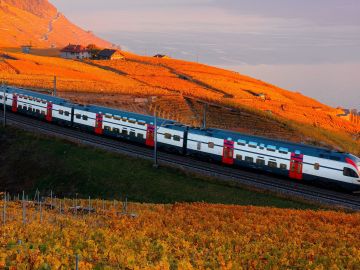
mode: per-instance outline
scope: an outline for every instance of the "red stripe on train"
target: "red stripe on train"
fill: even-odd
[[[103,115],[101,114],[96,114],[95,130],[95,133],[98,134],[103,134]]]
[[[53,104],[50,102],[47,103],[47,108],[46,119],[48,122],[52,122],[52,114]]]
[[[15,94],[13,94],[12,110],[12,112],[17,112],[18,108],[17,109],[18,100],[18,96]]]

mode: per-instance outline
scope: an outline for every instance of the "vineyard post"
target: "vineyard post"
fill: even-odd
[[[53,85],[54,86],[53,91],[53,96],[57,96],[57,78],[58,77],[54,76]]]
[[[3,94],[3,126],[5,129],[6,125],[6,86],[4,82],[2,82]]]
[[[153,166],[154,168],[158,168],[158,163],[157,146],[157,138],[158,140],[157,135],[158,131],[157,130],[157,110],[155,110],[154,117],[154,128],[155,132],[154,137],[154,162]]]
[[[88,202],[88,215],[90,215],[91,199],[90,195],[89,197]]]
[[[26,224],[26,217],[25,202],[25,193],[23,190],[22,201],[22,212],[23,224]]]
[[[75,204],[75,216],[77,216],[77,199],[78,193],[76,193]]]
[[[50,206],[51,211],[53,207],[53,194],[51,189],[51,194],[50,195],[51,197]]]
[[[207,113],[207,107],[208,107],[207,103],[204,103],[203,114],[203,129],[206,129]]]
[[[40,223],[42,223],[42,201],[40,201]]]
[[[6,196],[7,196],[5,191],[4,199],[3,212],[3,225],[7,224],[6,223]]]
[[[79,256],[77,253],[75,256],[75,270],[79,270]]]

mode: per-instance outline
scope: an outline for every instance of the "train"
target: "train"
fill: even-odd
[[[192,156],[210,162],[215,162],[234,167],[252,169],[276,175],[287,177],[299,182],[319,182],[355,192],[360,190],[360,158],[351,154],[308,145],[249,135],[227,130],[208,128],[204,129],[185,125],[168,119],[158,118],[155,128],[155,118],[152,116],[99,106],[75,104],[65,99],[15,87],[6,87],[4,91],[0,91],[0,106],[12,112],[40,119],[51,123],[81,130],[116,139],[129,141],[149,147],[154,147],[156,140],[158,149],[176,154]]]

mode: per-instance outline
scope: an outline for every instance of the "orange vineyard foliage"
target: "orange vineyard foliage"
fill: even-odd
[[[285,90],[261,81],[230,71],[201,64],[172,59],[162,59],[150,57],[146,57],[124,52],[125,60],[99,61],[88,60],[84,61],[67,60],[56,57],[51,57],[21,54],[7,48],[6,52],[0,52],[0,80],[4,80],[9,84],[27,88],[53,90],[53,76],[57,75],[57,88],[60,96],[73,98],[74,102],[97,103],[107,106],[121,104],[121,94],[126,100],[130,96],[146,98],[149,102],[134,110],[150,114],[154,113],[155,108],[165,116],[171,116],[188,124],[200,125],[204,109],[198,107],[196,101],[206,101],[215,106],[225,107],[229,112],[219,114],[213,113],[209,123],[221,123],[212,127],[224,128],[258,135],[279,137],[272,133],[270,128],[265,132],[247,128],[239,121],[234,121],[234,110],[238,115],[244,112],[249,116],[247,122],[267,122],[269,118],[279,128],[284,130],[282,139],[290,139],[297,142],[308,142],[312,144],[335,148],[344,151],[360,154],[360,143],[357,139],[360,132],[360,124],[356,121],[349,121],[338,116],[345,112],[340,109],[335,109],[303,95]],[[126,109],[130,106],[125,105],[119,109]],[[102,99],[96,98],[95,94],[101,95]],[[44,54],[39,48],[38,54]]]
[[[42,222],[40,222],[40,212],[34,207],[27,206],[26,211],[27,219],[24,225],[22,221],[22,209],[20,203],[7,203],[7,222],[1,227],[0,242],[0,268],[21,269],[74,269],[75,255],[79,255],[80,269],[231,269],[357,269],[360,264],[360,244],[358,235],[360,228],[360,214],[349,214],[334,211],[286,210],[271,208],[213,205],[200,203],[167,205],[131,204],[131,210],[136,212],[136,217],[119,215],[111,202],[106,202],[106,211],[102,210],[101,202],[93,201],[92,205],[97,209],[97,213],[73,215],[68,212],[59,214],[59,208],[42,210]],[[64,208],[71,205],[72,201],[67,201]]]

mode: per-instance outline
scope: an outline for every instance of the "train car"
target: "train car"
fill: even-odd
[[[335,184],[349,190],[360,190],[360,159],[350,154],[333,151],[327,149],[300,144],[254,136],[224,130],[214,129],[198,129],[190,128],[188,132],[188,137],[187,152],[191,155],[217,161],[230,166],[246,167],[281,175],[300,181],[319,181]]]
[[[90,131],[100,135],[104,135],[110,137],[119,138],[153,147],[155,139],[154,137],[155,133],[154,118],[150,116],[114,109],[99,106],[89,105],[90,106],[74,105],[74,113],[73,126],[82,129]],[[184,143],[186,127],[176,122],[169,120],[159,118],[157,120],[158,130],[157,135],[158,147],[173,152],[184,153]]]
[[[66,125],[71,126],[72,114],[72,108],[73,104],[64,99],[43,94],[29,91],[17,88],[9,87],[6,90],[6,101],[7,109],[13,112],[22,114],[50,122],[59,123]],[[3,97],[4,93],[2,91],[0,94],[0,103],[3,104]]]

